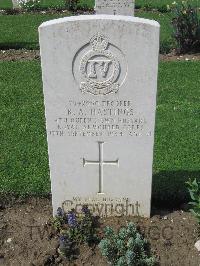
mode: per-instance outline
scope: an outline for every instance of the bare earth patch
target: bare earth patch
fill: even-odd
[[[40,58],[40,54],[39,50],[24,50],[26,49],[18,50],[11,49],[9,50],[0,50],[0,61],[14,61],[35,60],[39,60]],[[173,51],[172,53],[165,55],[160,55],[160,60],[163,61],[196,61],[200,60],[200,54],[194,54],[176,55]]]
[[[199,53],[195,54],[191,54],[177,55],[173,52],[172,53],[165,55],[160,55],[160,60],[167,61],[196,61],[200,60],[200,55]]]
[[[40,54],[39,50],[17,50],[11,49],[9,50],[0,50],[0,61],[18,61],[31,60],[40,59]]]
[[[94,247],[90,248],[84,245],[79,248],[79,258],[75,261],[70,263],[60,257],[57,251],[58,245],[58,240],[55,232],[51,225],[51,213],[52,215],[51,203],[49,199],[36,199],[32,198],[22,202],[18,202],[6,207],[0,203],[0,265],[8,266],[21,265],[27,266],[30,265],[34,266],[43,265],[102,265],[100,266],[108,265],[100,253],[98,247]],[[127,221],[133,221],[139,226],[141,231],[150,242],[152,251],[158,258],[160,265],[189,266],[196,266],[200,264],[200,256],[194,245],[198,238],[197,222],[190,213],[179,210],[169,213],[164,213],[152,216],[151,219],[125,217],[105,218],[100,220],[101,224],[101,231],[104,226],[108,225],[112,226],[116,229],[126,224]]]

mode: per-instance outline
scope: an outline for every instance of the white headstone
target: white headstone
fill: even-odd
[[[118,15],[122,15],[133,16],[134,14],[134,0],[95,0],[95,8],[96,14],[103,14]]]
[[[19,5],[19,0],[12,0],[13,6],[13,8],[21,8],[20,3]]]
[[[157,22],[139,18],[107,15],[94,15],[90,16],[67,17],[43,23],[39,28],[46,118],[54,215],[58,207],[63,206],[66,211],[72,208],[80,209],[82,205],[87,204],[97,215],[150,215],[153,152],[158,63],[159,41],[159,26]]]

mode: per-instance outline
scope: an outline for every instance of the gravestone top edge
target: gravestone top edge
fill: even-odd
[[[48,21],[43,23],[39,26],[39,30],[45,27],[51,26],[62,23],[69,22],[83,21],[98,20],[109,20],[118,21],[122,20],[126,22],[133,22],[143,24],[148,24],[148,25],[160,28],[160,24],[157,21],[153,20],[136,17],[129,16],[115,15],[82,15],[78,16],[74,16],[61,18]]]

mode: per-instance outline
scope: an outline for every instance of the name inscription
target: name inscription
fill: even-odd
[[[52,136],[64,136],[75,137],[79,136],[86,137],[105,137],[140,136],[151,136],[151,132],[148,128],[148,124],[143,114],[137,114],[134,109],[134,105],[132,101],[128,100],[112,100],[114,101],[105,100],[83,101],[69,100],[65,108],[65,116],[56,118],[54,127],[48,132]]]

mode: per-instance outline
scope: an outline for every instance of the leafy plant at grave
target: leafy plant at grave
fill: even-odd
[[[67,9],[68,10],[73,12],[77,11],[78,7],[78,0],[65,0],[65,5]]]
[[[36,10],[40,8],[40,0],[18,0],[18,2],[21,8],[28,10]]]
[[[153,8],[151,3],[148,3],[144,5],[144,9],[147,11],[151,11]]]
[[[179,53],[194,52],[199,52],[200,50],[200,21],[198,12],[198,8],[192,7],[190,3],[187,1],[181,1],[183,2],[179,3],[174,2],[171,8],[174,14],[174,19],[173,17],[172,23],[174,30],[174,36],[176,40],[177,44],[177,52]]]
[[[168,11],[168,9],[167,5],[163,5],[157,8],[158,12],[165,13],[169,12]]]
[[[193,207],[190,210],[193,215],[197,218],[199,225],[200,223],[200,182],[196,182],[198,181],[195,179],[192,181],[190,178],[188,182],[186,182],[190,195],[192,201],[189,204]]]
[[[111,227],[105,227],[105,237],[100,241],[99,247],[103,256],[106,257],[109,263],[114,266],[151,266],[156,265],[156,261],[154,257],[149,255],[147,240],[142,238],[140,234],[133,223],[129,223],[126,227],[122,227],[117,234],[114,231]]]
[[[58,208],[56,216],[53,221],[54,226],[58,232],[59,238],[59,253],[69,259],[74,259],[76,256],[76,251],[79,245],[83,243],[87,243],[89,245],[97,244],[99,241],[97,226],[98,228],[98,222],[97,217],[93,216],[87,206],[83,206],[81,213],[77,213],[74,209],[67,213],[64,212],[62,208]]]

